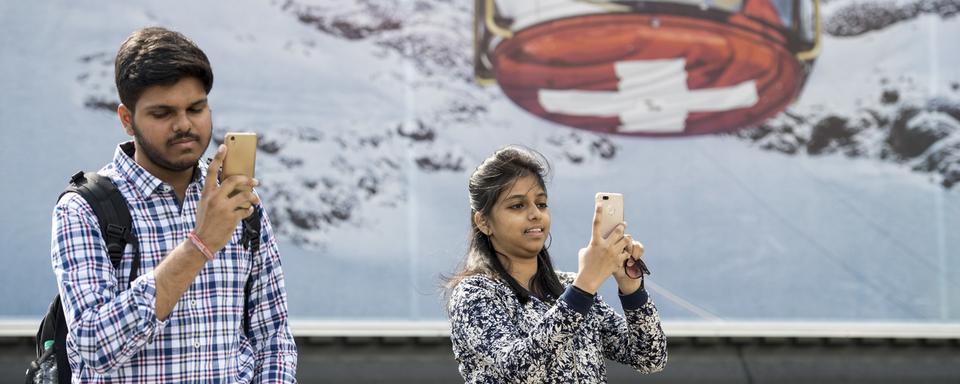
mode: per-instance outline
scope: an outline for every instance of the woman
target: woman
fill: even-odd
[[[643,287],[642,279],[633,279],[626,275],[624,263],[631,265],[643,255],[643,246],[624,233],[625,224],[620,224],[609,235],[598,233],[600,205],[595,212],[592,238],[587,247],[580,250],[578,274],[555,272],[544,244],[549,235],[550,221],[545,185],[546,163],[540,154],[524,148],[506,147],[496,152],[476,169],[469,181],[472,231],[470,246],[461,270],[449,279],[450,296],[448,310],[451,318],[453,347],[461,375],[470,383],[528,382],[533,383],[593,383],[606,381],[605,357],[629,365],[644,373],[661,371],[666,363],[666,340],[661,328],[658,312]],[[619,315],[595,293],[610,275],[616,278],[625,315]]]

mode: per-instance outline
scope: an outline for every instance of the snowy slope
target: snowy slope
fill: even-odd
[[[593,192],[602,190],[626,192],[629,229],[645,242],[658,287],[653,296],[667,319],[700,317],[662,294],[666,291],[721,319],[953,320],[960,318],[957,258],[960,197],[955,188],[945,188],[956,163],[956,90],[949,85],[960,80],[951,38],[960,31],[958,20],[926,13],[849,37],[829,36],[800,102],[772,121],[738,135],[653,140],[599,135],[550,124],[519,110],[496,89],[477,86],[471,79],[471,1],[249,1],[221,5],[181,1],[112,3],[60,1],[0,4],[0,21],[4,26],[0,79],[5,86],[0,121],[5,141],[3,179],[27,181],[0,187],[0,194],[11,208],[0,224],[0,239],[12,250],[1,259],[25,269],[0,271],[3,281],[23,288],[32,295],[0,295],[4,315],[27,316],[41,312],[53,290],[48,258],[49,213],[56,195],[74,169],[93,169],[108,161],[115,143],[125,138],[113,114],[112,56],[123,37],[139,26],[161,24],[186,33],[209,54],[217,76],[211,98],[217,135],[229,130],[252,130],[262,134],[257,173],[271,218],[280,234],[291,312],[298,317],[442,318],[438,275],[451,271],[464,251],[468,221],[466,178],[477,162],[502,144],[522,143],[543,151],[555,164],[550,188],[554,227],[552,251],[561,269],[576,270],[575,250],[587,241]],[[937,137],[920,155],[910,151],[916,137]],[[830,130],[853,131],[847,140],[816,141]],[[616,292],[608,285],[602,293],[611,298]],[[371,298],[372,291],[385,291],[386,297]],[[849,2],[829,1],[836,10]]]
[[[950,188],[960,180],[960,69],[960,55],[953,37],[960,31],[960,22],[955,16],[960,7],[960,0],[862,2],[852,1],[830,1],[825,7],[823,51],[800,100],[784,113],[756,128],[737,132],[736,136],[755,142],[759,147],[792,155],[801,154],[814,156],[839,153],[851,158],[865,158],[894,163],[917,172],[930,175],[930,181]]]

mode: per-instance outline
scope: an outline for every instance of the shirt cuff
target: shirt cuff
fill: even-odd
[[[649,298],[648,292],[644,288],[640,287],[634,292],[630,294],[626,295],[620,294],[619,296],[622,306],[623,310],[632,310],[639,309],[648,302]]]
[[[583,315],[587,315],[594,303],[594,297],[581,292],[576,289],[571,285],[568,285],[562,295],[560,296],[560,300],[564,301],[573,309]]]
[[[157,319],[156,310],[156,283],[153,270],[135,279],[130,289],[133,297],[137,313],[140,318],[143,325],[141,329],[145,329],[144,335],[148,343],[152,343],[155,337],[165,326],[169,322],[169,317],[162,321]]]

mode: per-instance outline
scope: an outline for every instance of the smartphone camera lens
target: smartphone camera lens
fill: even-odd
[[[602,195],[602,200],[609,200],[609,196],[604,195],[603,197]]]
[[[231,136],[230,139],[231,141],[235,141],[235,136]]]

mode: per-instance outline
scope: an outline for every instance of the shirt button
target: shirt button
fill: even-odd
[[[201,344],[200,343],[199,341],[195,341],[194,344],[195,349],[199,349]]]
[[[171,188],[171,187],[165,184],[162,184],[160,188],[162,192],[170,192]]]
[[[195,308],[197,305],[197,304],[196,300],[191,300],[190,302],[190,306]]]

